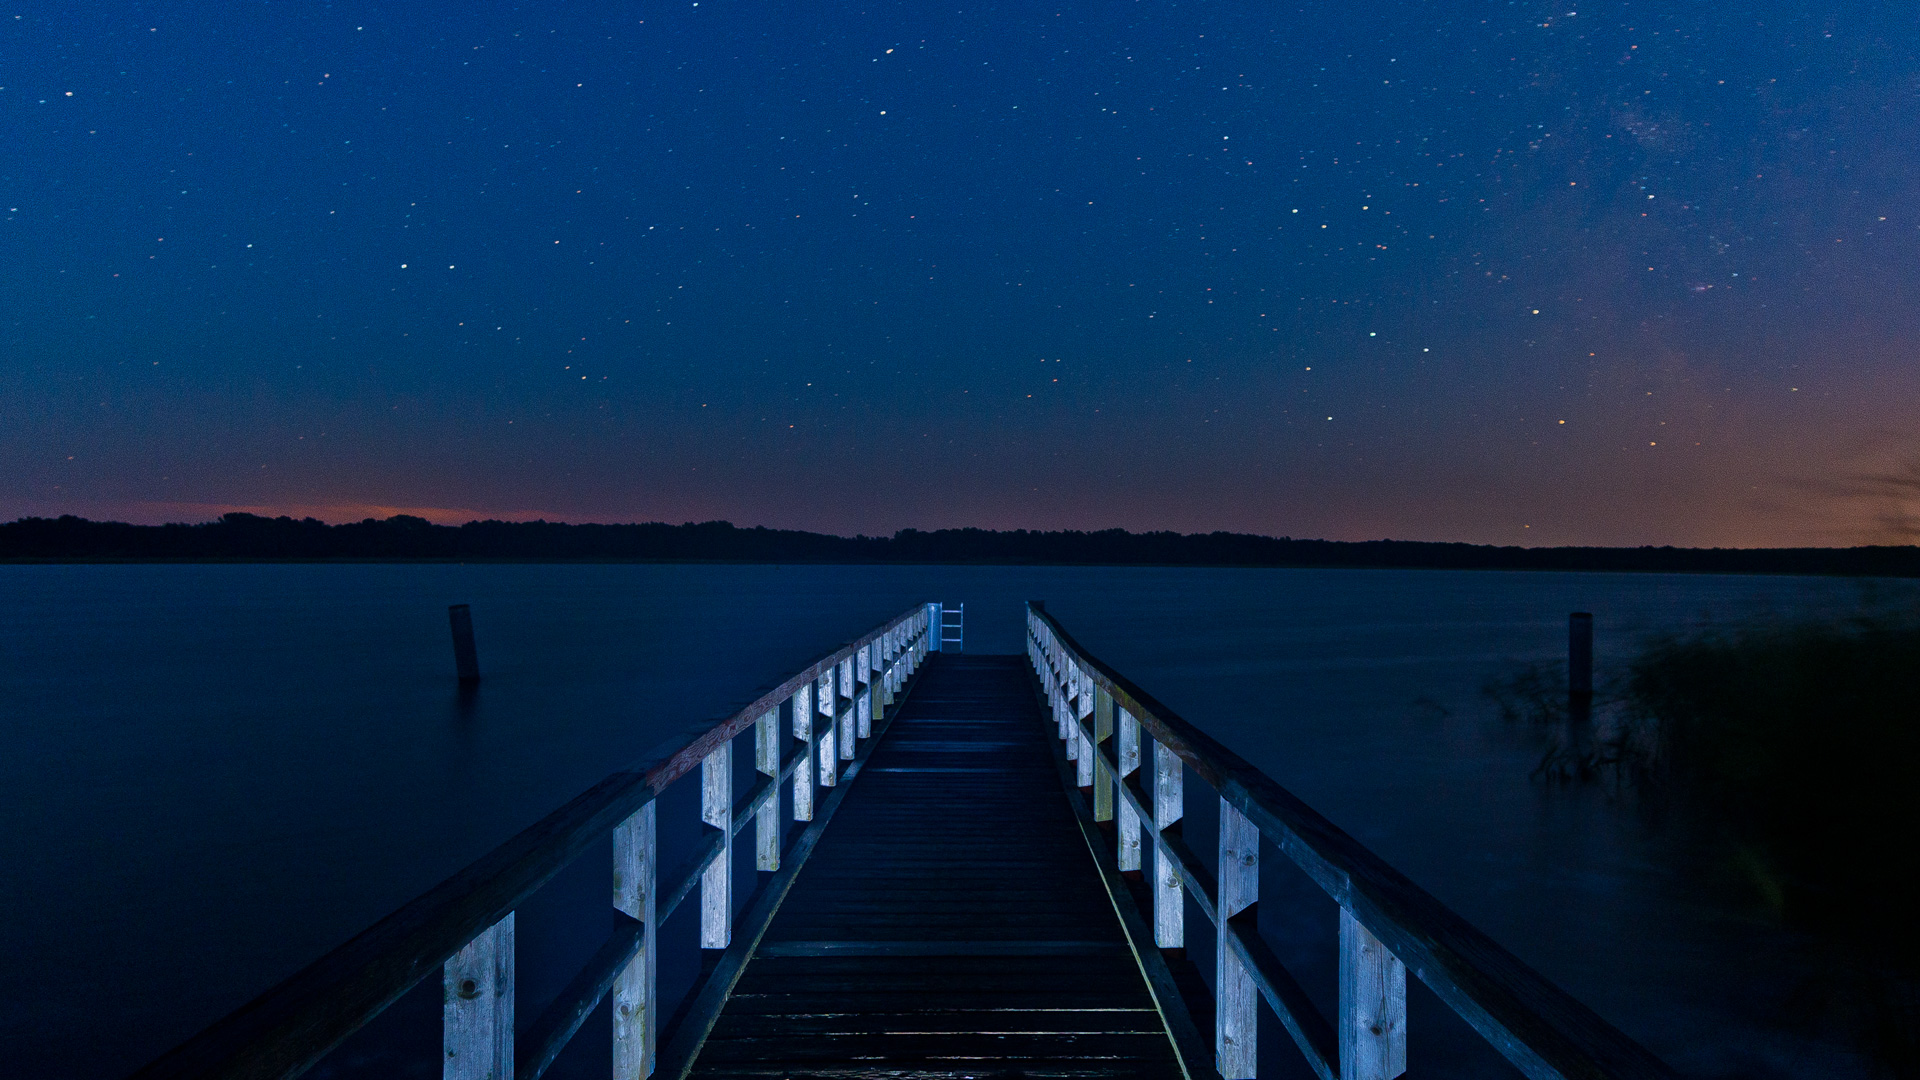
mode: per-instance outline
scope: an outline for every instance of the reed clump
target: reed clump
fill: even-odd
[[[1720,838],[1725,863],[1783,923],[1814,934],[1834,947],[1800,993],[1806,1018],[1818,1013],[1850,1031],[1884,1074],[1920,1077],[1920,937],[1909,932],[1920,912],[1920,620],[1907,616],[1874,615],[1832,620],[1768,620],[1646,640],[1625,671],[1596,694],[1587,727],[1569,706],[1564,675],[1552,665],[1536,665],[1487,684],[1486,691],[1507,717],[1539,730],[1547,745],[1535,775],[1558,781],[1609,781],[1689,818]]]

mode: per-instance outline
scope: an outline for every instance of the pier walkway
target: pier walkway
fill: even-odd
[[[1238,756],[1088,652],[1036,601],[1026,611],[1026,656],[965,656],[961,609],[918,604],[763,691],[732,715],[691,727],[140,1071],[137,1080],[293,1080],[412,989],[438,981],[443,1080],[541,1080],[591,1016],[611,1027],[611,1077],[730,1080],[1142,1077],[1241,1080],[1260,1074],[1262,1007],[1290,1062],[1321,1080],[1392,1080],[1409,1070],[1408,973],[1521,1074],[1536,1080],[1672,1080],[1663,1063]],[[578,913],[576,927],[611,919],[611,932],[569,984],[528,1018],[516,1014],[515,910],[576,859],[611,857],[612,911]],[[1256,920],[1263,857],[1293,864],[1339,909],[1324,929],[1338,964],[1338,984],[1310,994],[1273,953]],[[660,1000],[661,926],[679,911],[693,912],[699,949],[663,961],[693,983],[676,1003]],[[581,1045],[560,1072],[606,1077],[610,1058]],[[699,820],[659,821],[695,800],[659,797],[697,774]],[[1209,827],[1197,852],[1182,827],[1190,812]],[[1190,950],[1187,920],[1192,912],[1211,923]]]
[[[1179,1076],[1180,1067],[1063,788],[1024,656],[933,657],[901,710],[892,718],[740,978],[693,1067],[694,1078],[884,1075]]]

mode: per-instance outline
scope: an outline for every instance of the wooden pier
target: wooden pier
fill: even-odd
[[[443,1000],[442,1071],[447,1080],[538,1080],[603,1001],[613,1014],[609,1072],[617,1080],[649,1078],[1255,1077],[1259,1010],[1266,1005],[1320,1080],[1389,1080],[1407,1071],[1406,976],[1409,970],[1529,1078],[1671,1078],[1668,1068],[1259,772],[1086,652],[1038,603],[1029,606],[1027,656],[964,656],[958,612],[921,604],[762,693],[739,712],[667,742],[642,765],[616,773],[463,871],[142,1070],[138,1077],[296,1078],[412,987],[439,974]],[[614,931],[564,991],[526,1023],[515,1018],[514,909],[576,857],[612,850]],[[1340,906],[1338,1014],[1326,1018],[1264,942],[1253,919],[1263,853],[1292,860]],[[700,979],[677,1006],[657,999],[658,927],[687,902],[699,921]],[[674,870],[661,869],[657,796],[697,771],[704,841]],[[1202,855],[1186,845],[1180,823],[1193,799],[1218,800],[1218,848]],[[1193,907],[1216,926],[1210,957],[1189,957],[1184,922]]]

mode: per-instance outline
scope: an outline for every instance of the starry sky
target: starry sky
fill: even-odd
[[[0,517],[68,512],[133,521],[202,520],[233,509],[347,520],[406,511],[435,519],[706,520],[870,534],[910,527],[1228,529],[1277,535],[1545,544],[1851,544],[1920,536],[1920,362],[1920,15],[1907,4],[1431,0],[1366,4],[1136,1],[775,4],[753,1],[389,3],[15,4],[0,22]]]

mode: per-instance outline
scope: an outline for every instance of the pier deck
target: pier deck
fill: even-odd
[[[1064,792],[1024,656],[935,655],[864,765],[749,962],[695,1063],[694,1077],[880,1076],[923,1077],[1016,1075],[1058,1077],[1179,1076],[1179,1064]]]

